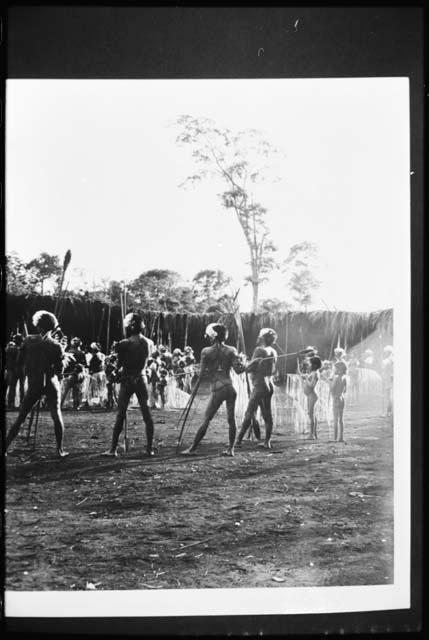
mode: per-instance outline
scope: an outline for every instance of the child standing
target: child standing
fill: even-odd
[[[330,382],[330,388],[333,404],[334,428],[334,439],[339,442],[343,442],[343,431],[344,427],[343,422],[343,416],[345,401],[345,395],[347,387],[346,377],[347,367],[343,361],[337,361],[334,366],[334,375]]]
[[[315,415],[315,408],[318,398],[315,389],[319,379],[319,374],[318,372],[322,365],[321,360],[319,356],[313,356],[309,358],[310,372],[307,374],[303,375],[303,380],[304,384],[303,389],[304,393],[307,397],[308,414],[310,421],[310,433],[309,440],[317,439],[317,419]]]

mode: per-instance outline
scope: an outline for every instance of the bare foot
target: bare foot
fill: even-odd
[[[222,452],[222,454],[223,456],[234,457],[234,450],[230,448],[228,448]]]
[[[256,446],[267,449],[271,449],[272,447],[271,443],[269,442],[267,442],[263,441],[265,442],[261,442]]]
[[[69,453],[63,450],[58,450],[58,456],[61,458],[63,458],[69,455]]]
[[[103,456],[110,457],[117,457],[117,455],[118,455],[116,450],[112,451],[113,450],[108,450],[100,454]]]
[[[195,451],[193,451],[191,447],[189,448],[184,450],[180,452],[180,455],[195,455]]]

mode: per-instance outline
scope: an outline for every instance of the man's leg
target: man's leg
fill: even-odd
[[[139,403],[146,429],[147,455],[152,456],[153,454],[153,439],[154,429],[153,422],[148,403],[148,394],[147,389],[142,378],[139,378],[135,385],[135,392]]]
[[[338,439],[338,429],[339,413],[338,400],[335,398],[333,398],[333,412],[334,432],[334,440],[337,441]]]
[[[6,438],[5,446],[7,450],[10,445],[16,437],[28,414],[40,398],[42,393],[43,388],[41,382],[33,383],[29,381],[29,385],[20,408],[16,419],[9,431]]]
[[[8,371],[7,375],[8,393],[7,400],[7,404],[8,408],[13,409],[15,408],[16,388],[18,379],[16,375],[13,371]]]
[[[60,457],[64,457],[68,455],[68,453],[64,451],[63,447],[64,435],[64,425],[61,410],[61,391],[60,384],[57,378],[53,378],[46,384],[46,394],[47,404],[51,414],[54,423],[54,427],[57,446],[57,452]]]
[[[73,384],[72,389],[72,395],[73,409],[77,411],[80,405],[80,398],[81,396],[80,391],[81,383],[77,381],[76,380]]]
[[[272,415],[271,402],[273,394],[273,390],[271,388],[262,398],[260,404],[262,416],[264,420],[265,426],[265,437],[263,445],[266,448],[271,448],[271,439],[273,427],[273,419]]]
[[[308,413],[310,421],[310,434],[309,439],[317,439],[317,429],[315,415],[315,405],[318,399],[317,395],[315,393],[311,393],[311,394],[307,396],[308,408]]]
[[[203,422],[196,434],[192,446],[181,452],[184,455],[194,453],[200,442],[206,434],[209,425],[222,403],[226,398],[225,393],[221,391],[212,391],[205,413]]]
[[[228,421],[229,429],[229,447],[225,453],[230,456],[234,456],[234,445],[236,433],[235,407],[237,394],[234,388],[231,389],[226,400],[227,417]]]
[[[66,377],[68,378],[63,379],[63,387],[61,401],[61,408],[63,408],[64,404],[72,386],[73,385],[71,377]]]
[[[250,426],[253,417],[260,403],[260,392],[253,390],[251,393],[245,413],[241,428],[235,445],[239,447],[245,434]]]
[[[343,442],[343,427],[344,429],[343,421],[344,403],[345,405],[344,399],[339,400],[339,405],[337,410],[338,412],[338,441]]]
[[[21,371],[18,376],[19,380],[19,392],[20,404],[22,404],[24,398],[25,392],[25,375],[23,371]]]
[[[122,431],[127,409],[131,395],[135,392],[128,382],[121,382],[118,398],[118,409],[112,436],[112,441],[110,450],[105,452],[103,455],[107,455],[116,456],[119,439],[119,437]]]

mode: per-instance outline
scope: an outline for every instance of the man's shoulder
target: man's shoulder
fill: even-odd
[[[224,349],[231,355],[237,355],[237,350],[235,347],[228,345],[223,345]]]
[[[257,358],[266,357],[269,355],[270,355],[267,347],[259,346],[257,346],[254,351],[253,356],[253,358]]]

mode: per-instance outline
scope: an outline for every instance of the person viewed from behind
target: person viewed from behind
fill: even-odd
[[[6,451],[16,437],[27,416],[37,402],[41,400],[42,396],[46,396],[47,404],[53,420],[58,455],[62,458],[68,455],[63,449],[64,427],[60,404],[61,399],[60,382],[62,377],[65,355],[61,344],[52,337],[52,333],[58,326],[57,318],[52,313],[41,310],[34,314],[32,321],[37,333],[29,336],[24,340],[22,348],[22,356],[25,372],[28,379],[28,387],[16,419],[9,431],[6,438]]]
[[[102,455],[117,456],[119,437],[123,428],[127,410],[131,397],[135,394],[139,403],[146,429],[146,453],[149,457],[154,455],[152,447],[154,430],[152,417],[148,405],[148,392],[144,381],[143,374],[151,346],[149,341],[143,334],[144,324],[140,315],[136,313],[128,313],[123,321],[127,337],[119,342],[117,346],[117,360],[120,382],[120,387],[118,397],[118,410],[113,432],[111,448]]]

